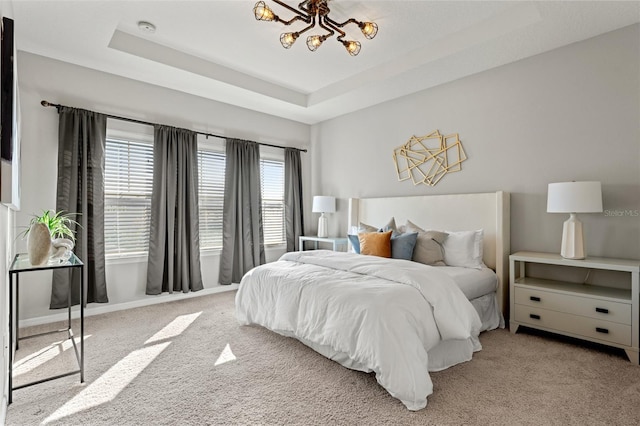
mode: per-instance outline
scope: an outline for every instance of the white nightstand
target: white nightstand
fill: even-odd
[[[332,244],[332,251],[338,251],[338,246],[343,246],[347,247],[348,243],[348,239],[339,237],[328,237],[306,236],[299,236],[299,246],[301,251],[305,250],[304,249],[304,241],[310,241],[314,242],[314,249],[318,249],[318,243],[327,243]]]
[[[639,332],[640,312],[639,308],[640,286],[639,282],[640,268],[640,260],[634,260],[588,257],[582,260],[565,259],[556,254],[529,252],[518,252],[510,256],[510,331],[515,333],[520,325],[548,331],[624,349],[631,362],[635,365],[639,365]],[[588,276],[591,270],[617,271],[623,275],[625,283],[621,286],[614,287],[604,284],[586,284],[526,276],[525,269],[527,264],[539,264],[584,269],[584,276]]]

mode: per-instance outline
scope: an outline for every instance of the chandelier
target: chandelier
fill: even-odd
[[[341,43],[352,57],[360,53],[361,43],[354,40],[344,40],[346,33],[341,29],[348,24],[356,24],[367,39],[373,39],[376,35],[379,27],[373,22],[362,22],[352,18],[340,24],[329,17],[330,10],[328,6],[329,0],[303,0],[296,9],[279,0],[272,0],[276,3],[296,14],[293,18],[287,21],[280,18],[262,1],[258,1],[253,9],[256,20],[280,22],[288,26],[297,21],[302,21],[309,25],[299,31],[283,33],[280,37],[280,42],[284,48],[289,49],[295,42],[301,34],[317,26],[327,32],[321,35],[309,35],[306,42],[308,49],[314,51],[318,49],[326,39],[338,32],[337,41]]]

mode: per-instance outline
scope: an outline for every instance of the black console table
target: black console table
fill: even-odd
[[[52,380],[80,373],[80,382],[84,383],[84,311],[85,299],[84,264],[73,252],[70,258],[66,261],[38,266],[31,265],[27,253],[16,254],[9,270],[10,279],[9,292],[9,387],[8,403],[12,403],[12,391]],[[19,316],[19,297],[20,275],[27,272],[57,269],[63,268],[80,268],[80,349],[78,349],[71,326],[71,316],[72,312],[71,299],[71,287],[68,292],[68,322],[66,328],[20,337],[18,324]],[[13,344],[15,341],[15,350],[19,350],[19,341],[38,336],[61,332],[66,332],[73,345],[79,369],[71,371],[13,387]],[[14,313],[14,302],[15,304],[15,316]]]

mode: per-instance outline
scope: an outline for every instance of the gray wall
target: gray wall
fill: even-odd
[[[315,125],[312,129],[313,191],[339,197],[338,212],[329,219],[333,234],[344,234],[347,229],[347,201],[349,197],[391,196],[502,191],[511,191],[511,247],[513,251],[524,250],[559,252],[563,222],[569,215],[545,213],[547,183],[577,180],[597,180],[602,182],[605,213],[579,215],[584,224],[588,255],[640,259],[640,125],[640,25],[625,28],[440,86]],[[437,129],[444,133],[459,133],[468,157],[460,172],[448,174],[434,187],[398,181],[392,158],[393,149],[405,143],[411,135],[425,135]]]
[[[22,109],[22,209],[16,216],[17,231],[28,224],[32,214],[48,209],[55,209],[58,132],[58,115],[55,108],[45,108],[40,105],[41,100],[137,119],[241,138],[303,148],[309,147],[309,125],[299,123],[136,81],[23,52],[18,52],[19,85]],[[146,257],[140,258],[107,260],[106,275],[110,305],[123,304],[130,307],[159,297],[145,295],[146,271]],[[28,284],[39,290],[21,298],[20,314],[24,325],[46,321],[51,314],[64,315],[63,311],[52,311],[48,309],[51,285],[50,271],[31,274]],[[218,287],[219,253],[210,251],[202,255],[203,282],[206,290],[214,290]],[[285,250],[280,248],[266,252],[268,260],[277,259]],[[102,304],[89,304],[89,315],[95,309],[99,312],[107,308]],[[27,246],[23,240],[18,240],[18,251],[24,252]],[[308,162],[308,156],[303,154],[303,161]],[[304,177],[308,188],[310,179]],[[302,166],[309,170],[309,163]],[[174,293],[173,298],[183,296]]]

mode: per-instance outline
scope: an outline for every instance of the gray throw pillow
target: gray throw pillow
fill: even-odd
[[[362,222],[359,222],[358,233],[369,232],[385,232],[390,230],[397,233],[396,223],[394,217],[392,217],[387,224],[381,227],[377,227],[366,224]]]
[[[409,221],[406,222],[405,229],[408,232],[418,232],[418,235],[412,258],[413,261],[429,265],[444,265],[444,253],[442,245],[448,234],[444,232],[429,230],[427,231],[421,228]]]

